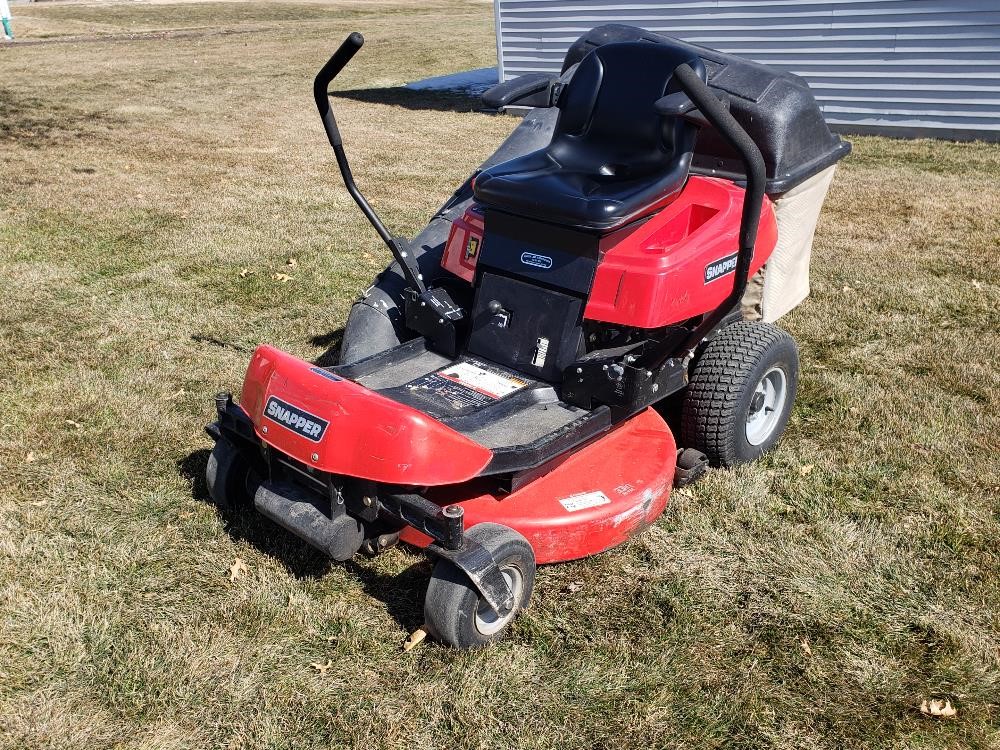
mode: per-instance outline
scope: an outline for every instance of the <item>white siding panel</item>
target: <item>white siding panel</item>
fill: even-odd
[[[676,0],[664,2],[581,0],[495,0],[499,64],[504,80],[529,72],[558,72],[567,47],[587,30],[604,23],[626,23],[745,57],[802,75],[808,81],[830,123],[872,131],[934,133],[946,136],[1000,138],[1000,0]]]

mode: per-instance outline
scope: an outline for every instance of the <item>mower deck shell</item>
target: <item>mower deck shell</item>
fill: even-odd
[[[482,522],[500,523],[521,533],[531,545],[538,563],[552,563],[578,559],[605,551],[624,542],[650,525],[664,510],[668,500],[675,468],[676,448],[672,433],[660,415],[651,407],[628,420],[605,436],[570,454],[556,467],[507,495],[478,491],[474,484],[436,489],[428,494],[429,499],[441,505],[458,505],[462,507],[467,528]],[[427,547],[432,539],[408,526],[401,534],[401,540],[418,547]]]

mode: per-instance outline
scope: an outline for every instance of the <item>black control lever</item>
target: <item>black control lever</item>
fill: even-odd
[[[330,84],[364,44],[364,38],[360,32],[353,32],[345,40],[317,75],[314,81],[314,97],[326,132],[347,190],[386,245],[400,266],[408,285],[421,294],[426,289],[408,242],[403,237],[395,237],[390,233],[356,185],[344,150],[341,136],[331,106],[328,90]]]
[[[743,160],[747,180],[743,199],[737,260],[732,291],[714,311],[707,314],[685,342],[684,347],[691,351],[740,303],[747,286],[750,268],[753,257],[765,193],[766,167],[761,151],[752,138],[729,111],[729,100],[720,101],[688,64],[682,64],[676,68],[674,75],[683,90],[722,138]]]
[[[729,97],[719,97],[695,72],[690,65],[683,63],[674,70],[673,76],[682,90],[655,101],[654,107],[662,115],[685,117],[697,125],[711,125],[726,143],[738,154],[744,165],[747,180],[743,198],[737,258],[732,290],[725,300],[714,310],[707,313],[691,332],[680,348],[691,353],[723,320],[740,302],[747,286],[765,194],[766,166],[759,147],[731,113]],[[662,346],[653,348],[643,356],[641,365],[657,371],[672,357],[675,347]]]

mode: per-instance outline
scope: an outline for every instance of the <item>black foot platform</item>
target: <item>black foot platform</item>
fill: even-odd
[[[478,357],[462,355],[452,360],[427,349],[422,337],[348,366],[330,368],[335,372],[385,396],[427,414],[493,451],[495,456],[483,474],[511,473],[535,468],[611,428],[611,412],[605,405],[587,410],[562,402],[553,386]]]

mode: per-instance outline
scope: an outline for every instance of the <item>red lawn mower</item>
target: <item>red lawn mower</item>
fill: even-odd
[[[218,419],[206,429],[216,442],[206,471],[214,502],[231,509],[253,507],[337,561],[382,551],[400,541],[425,549],[436,561],[425,602],[426,627],[439,641],[458,647],[476,647],[500,637],[531,596],[536,565],[583,558],[617,546],[657,520],[673,486],[696,479],[708,465],[729,466],[753,460],[777,444],[790,415],[798,378],[798,352],[790,336],[770,323],[808,293],[808,256],[816,220],[836,163],[851,146],[829,132],[806,84],[795,76],[633,27],[610,25],[593,30],[570,47],[561,75],[532,74],[496,86],[483,97],[488,107],[529,109],[509,139],[450,199],[414,241],[391,235],[355,185],[328,97],[328,85],[364,43],[361,34],[351,34],[314,80],[314,96],[347,189],[396,259],[351,310],[337,367],[320,367],[265,345],[254,352],[238,403],[227,392],[216,396]],[[664,404],[680,405],[678,441],[661,414]]]

